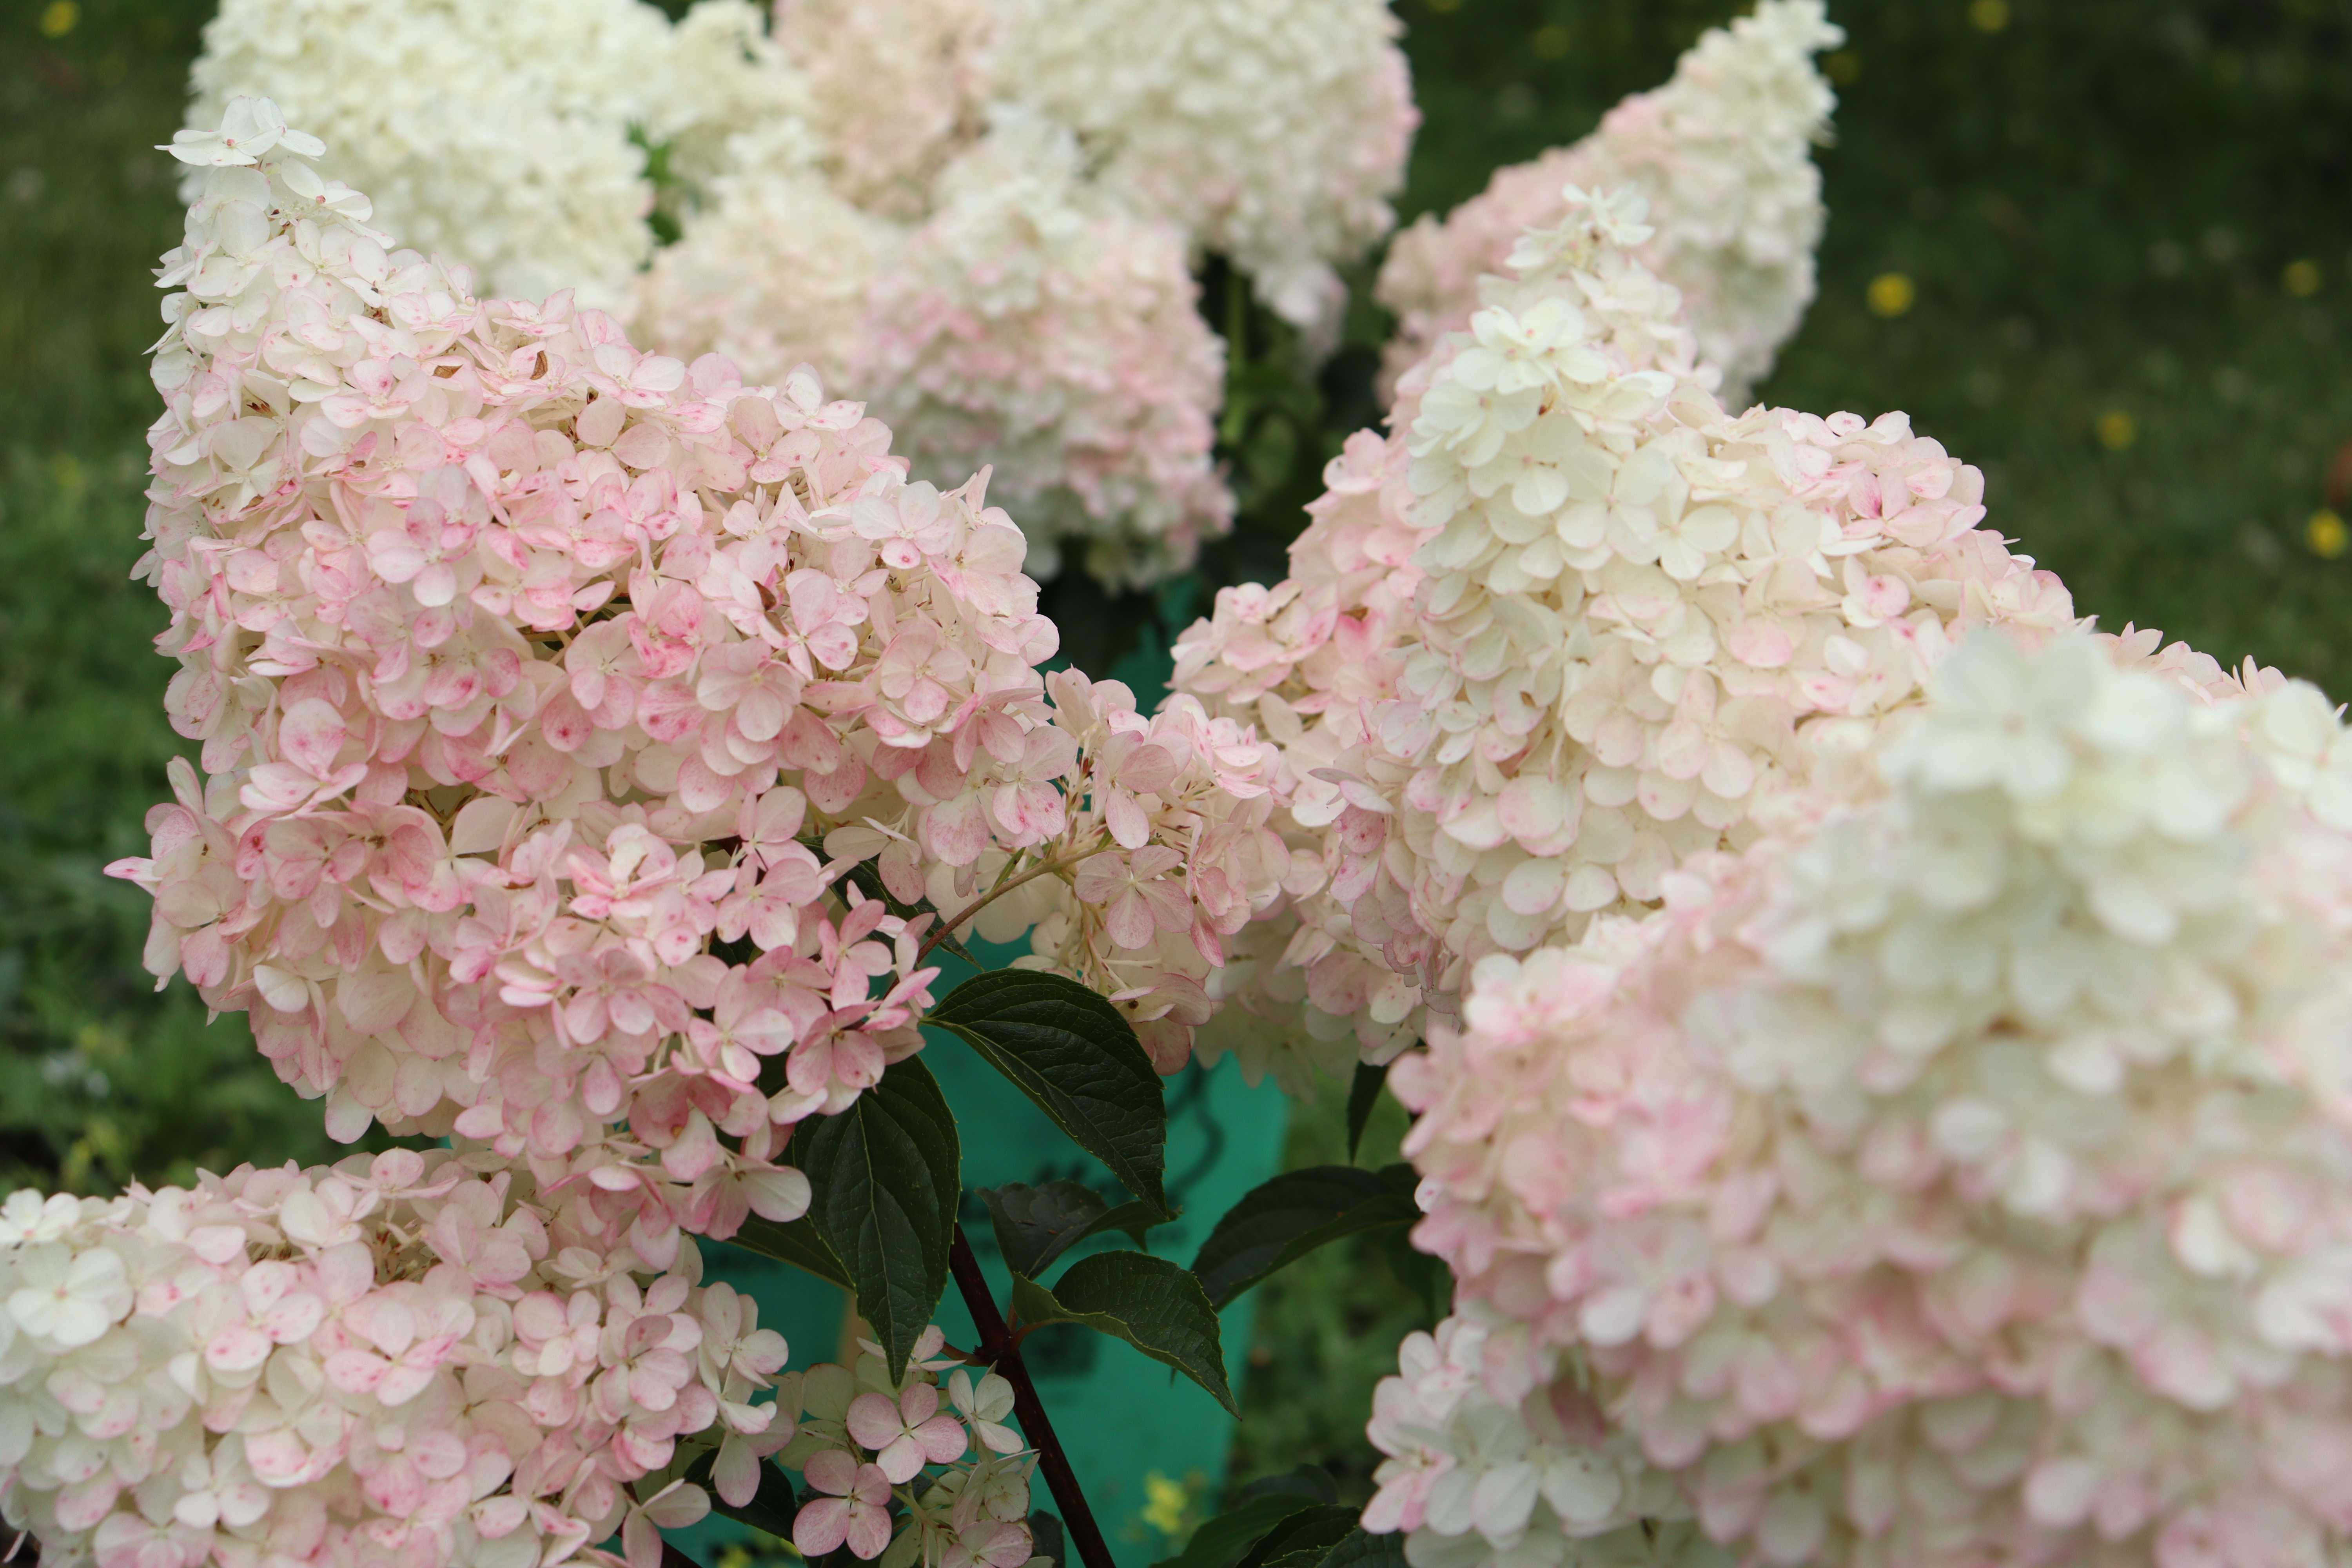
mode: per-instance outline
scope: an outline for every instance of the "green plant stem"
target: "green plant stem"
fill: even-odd
[[[1039,1468],[1062,1514],[1063,1524],[1085,1568],[1116,1568],[1109,1548],[1087,1502],[1066,1455],[1052,1427],[1021,1356],[1016,1337],[1009,1332],[961,1226],[957,1225],[950,1250],[950,1269],[979,1333],[978,1357],[1012,1384],[1015,1413],[1024,1432],[1039,1455]]]

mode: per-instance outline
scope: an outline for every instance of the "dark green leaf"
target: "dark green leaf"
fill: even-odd
[[[989,1210],[999,1249],[1008,1268],[1016,1274],[1034,1278],[1109,1212],[1110,1205],[1097,1192],[1076,1181],[1062,1179],[1034,1186],[1017,1183],[976,1190]]]
[[[1424,1314],[1424,1326],[1433,1328],[1449,1309],[1452,1279],[1442,1260],[1416,1249],[1411,1242],[1409,1226],[1400,1226],[1373,1233],[1369,1238],[1371,1246]]]
[[[775,1464],[761,1461],[759,1487],[750,1503],[739,1508],[725,1501],[710,1479],[716,1458],[716,1452],[707,1452],[689,1464],[684,1479],[709,1492],[713,1511],[782,1540],[790,1540],[798,1505],[789,1477]]]
[[[1406,1568],[1403,1548],[1404,1535],[1400,1532],[1371,1535],[1359,1526],[1321,1555],[1316,1568]]]
[[[1172,1209],[1163,1214],[1141,1200],[1131,1200],[1108,1211],[1090,1225],[1081,1239],[1117,1231],[1127,1235],[1140,1247],[1145,1246],[1148,1232],[1155,1226],[1171,1223],[1182,1214],[1182,1209]]]
[[[1036,971],[1002,970],[976,976],[954,989],[925,1020],[962,1038],[1027,1095],[1078,1144],[1101,1161],[1129,1193],[1165,1215],[1164,1172],[1166,1114],[1160,1076],[1119,1009],[1074,979]]]
[[[1337,1486],[1329,1473],[1320,1466],[1303,1462],[1291,1470],[1256,1479],[1233,1491],[1227,1499],[1228,1504],[1236,1507],[1259,1496],[1273,1495],[1296,1495],[1314,1503],[1335,1504],[1339,1501]]]
[[[1226,1377],[1218,1318],[1199,1281],[1179,1264],[1141,1252],[1099,1253],[1075,1262],[1050,1289],[1016,1275],[1013,1308],[1024,1323],[1072,1321],[1122,1340],[1196,1381],[1237,1418],[1239,1414]]]
[[[1410,1225],[1421,1216],[1412,1195],[1417,1178],[1409,1164],[1394,1164],[1371,1173],[1350,1166],[1322,1166],[1281,1173],[1244,1196],[1220,1221],[1202,1247],[1192,1268],[1220,1309],[1266,1276],[1323,1245],[1363,1231]]]
[[[1033,1556],[1050,1559],[1058,1568],[1068,1568],[1064,1527],[1058,1516],[1048,1511],[1035,1510],[1029,1515],[1027,1522],[1032,1534]]]
[[[1356,1160],[1364,1131],[1386,1081],[1386,1068],[1359,1062],[1351,1083],[1347,1111],[1347,1145],[1350,1163]]]
[[[835,1258],[812,1222],[807,1217],[782,1224],[753,1215],[747,1218],[731,1241],[735,1246],[791,1265],[845,1289],[854,1289],[854,1284],[839,1259]]]
[[[1322,1555],[1356,1529],[1360,1510],[1333,1505],[1320,1505],[1294,1513],[1265,1533],[1238,1563],[1235,1568],[1268,1568],[1274,1563],[1298,1558],[1293,1568],[1315,1568]]]
[[[803,1123],[792,1151],[814,1186],[809,1220],[853,1282],[858,1310],[877,1333],[893,1379],[900,1375],[914,1342],[929,1323],[945,1285],[961,1181],[956,1124],[935,1081],[918,1058],[891,1065],[881,1079],[839,1115],[814,1117]]]
[[[1292,1517],[1321,1506],[1309,1499],[1287,1492],[1261,1495],[1205,1522],[1196,1530],[1182,1552],[1154,1564],[1154,1568],[1232,1568],[1266,1534]]]

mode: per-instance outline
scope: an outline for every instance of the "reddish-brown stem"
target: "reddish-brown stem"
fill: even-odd
[[[662,1568],[700,1568],[699,1564],[666,1539],[663,1543]]]
[[[979,1356],[1012,1384],[1016,1419],[1039,1457],[1039,1468],[1061,1512],[1064,1526],[1085,1568],[1116,1568],[1108,1544],[1087,1504],[1063,1447],[1054,1432],[1019,1352],[1017,1338],[1010,1333],[960,1224],[955,1231],[950,1256],[951,1270],[979,1333]]]

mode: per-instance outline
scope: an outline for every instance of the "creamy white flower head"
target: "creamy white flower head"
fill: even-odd
[[[1331,330],[1345,294],[1331,264],[1350,259],[1387,233],[1416,121],[1396,21],[1384,0],[1197,0],[1174,7],[1142,0],[1010,0],[1019,17],[999,54],[998,88],[1068,126],[1087,147],[1098,189],[1133,211],[1178,224],[1196,250],[1221,251],[1255,279],[1260,298],[1285,318],[1322,333]]]
[[[2352,843],[2310,758],[2343,750],[2344,725],[2308,686],[2211,689],[2189,659],[2158,668],[2132,640],[2062,636],[2034,653],[2011,631],[1978,630],[1939,667],[1926,702],[1894,716],[1809,822],[1675,873],[1660,912],[1597,925],[1580,944],[1480,961],[1459,1029],[1440,1025],[1391,1078],[1417,1121],[1407,1144],[1427,1213],[1414,1237],[1455,1269],[1462,1310],[1517,1356],[1579,1368],[1614,1442],[1633,1446],[1708,1535],[1747,1561],[1822,1563],[2333,1562],[2347,1548],[2336,1478],[2352,1447],[2352,1100],[2342,1041],[2352,1018]],[[1488,1352],[1470,1361],[1493,1382],[1513,1363]]]
[[[1384,374],[1392,382],[1460,326],[1478,302],[1478,279],[1503,270],[1522,229],[1549,226],[1580,203],[1580,190],[1633,184],[1650,199],[1653,231],[1623,242],[1683,294],[1702,357],[1722,372],[1724,402],[1738,408],[1795,327],[1814,292],[1814,255],[1825,218],[1810,148],[1824,137],[1835,95],[1812,65],[1813,55],[1842,41],[1821,0],[1760,0],[1753,16],[1706,33],[1684,58],[1667,86],[1624,100],[1587,139],[1495,174],[1486,190],[1442,219],[1425,215],[1391,245],[1376,296],[1401,319],[1385,357]]]
[[[1643,197],[1569,189],[1569,214],[1520,237],[1511,281],[1488,279],[1481,308],[1401,384],[1391,437],[1360,434],[1330,468],[1284,584],[1231,592],[1177,647],[1177,688],[1257,722],[1280,744],[1294,869],[1277,931],[1250,942],[1250,973],[1220,980],[1237,1004],[1202,1038],[1244,1051],[1254,1072],[1289,1052],[1288,1082],[1339,1034],[1351,1026],[1366,1061],[1383,1062],[1413,1039],[1427,1007],[1444,1013],[1479,958],[1575,940],[1597,911],[1654,906],[1676,864],[1739,843],[1803,805],[1885,715],[1912,702],[1958,629],[1989,620],[2046,632],[2074,622],[2063,587],[1982,529],[1982,478],[1894,414],[1875,421],[1759,408],[1735,417],[1713,397],[1676,293],[1639,260]]]
[[[379,220],[424,250],[471,268],[495,290],[530,298],[573,287],[588,303],[621,306],[654,246],[646,220],[655,197],[639,138],[677,142],[688,173],[703,175],[733,116],[775,113],[778,96],[798,96],[742,0],[709,0],[679,27],[640,0],[227,0],[205,30],[205,51],[193,68],[194,124],[214,123],[236,95],[269,95],[215,132],[182,132],[174,154],[192,163],[251,163],[244,154],[278,142],[287,115],[319,133],[289,149],[322,160],[322,173],[373,193]]]

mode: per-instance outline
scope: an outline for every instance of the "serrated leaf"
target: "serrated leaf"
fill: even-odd
[[[1393,1164],[1372,1173],[1351,1166],[1321,1166],[1281,1173],[1244,1195],[1222,1217],[1197,1254],[1192,1268],[1219,1309],[1269,1275],[1323,1245],[1362,1231],[1412,1225],[1421,1215],[1412,1195],[1417,1178],[1410,1165]]]
[[[1158,1226],[1172,1223],[1186,1211],[1174,1207],[1162,1214],[1142,1200],[1131,1200],[1111,1209],[1089,1226],[1082,1240],[1116,1231],[1126,1235],[1141,1247],[1147,1245],[1148,1232]]]
[[[999,1249],[1009,1269],[1016,1274],[1034,1278],[1111,1210],[1102,1196],[1080,1183],[1064,1178],[1034,1186],[1017,1183],[976,1190],[988,1209]]]
[[[1314,1568],[1323,1555],[1357,1528],[1358,1510],[1334,1505],[1319,1505],[1294,1513],[1264,1535],[1238,1562],[1234,1568],[1270,1568],[1273,1563],[1301,1558],[1292,1568]]]
[[[1289,1518],[1322,1505],[1293,1492],[1261,1495],[1200,1525],[1181,1552],[1155,1563],[1152,1568],[1233,1568],[1261,1539]]]
[[[789,1542],[799,1505],[790,1480],[779,1466],[761,1460],[758,1489],[750,1502],[740,1508],[729,1503],[719,1493],[711,1479],[716,1452],[706,1452],[689,1465],[683,1479],[707,1490],[714,1512]]]
[[[1049,1558],[1059,1568],[1068,1568],[1064,1526],[1059,1516],[1041,1510],[1031,1512],[1027,1521],[1032,1538],[1033,1557]]]
[[[929,1324],[946,1284],[961,1180],[956,1123],[936,1082],[917,1057],[892,1065],[878,1082],[839,1115],[813,1117],[800,1125],[793,1152],[813,1184],[809,1222],[851,1279],[859,1312],[875,1330],[893,1378],[899,1376],[916,1339]]]
[[[1077,1181],[1059,1180],[1036,1187],[1016,1183],[974,1190],[988,1208],[1001,1255],[1013,1272],[1034,1278],[1072,1247],[1094,1237],[1118,1230],[1141,1245],[1152,1226],[1173,1222],[1174,1215],[1160,1215],[1139,1199],[1110,1207],[1099,1194]]]
[[[782,1224],[753,1215],[746,1218],[730,1243],[762,1256],[786,1263],[845,1289],[855,1290],[854,1283],[839,1259],[835,1258],[813,1223],[807,1217]]]
[[[956,988],[923,1020],[959,1036],[1021,1089],[1080,1146],[1101,1162],[1129,1192],[1164,1215],[1165,1106],[1160,1076],[1118,1008],[1074,979],[1036,971],[1002,970],[975,976]]]
[[[1433,1328],[1447,1312],[1451,1298],[1452,1278],[1442,1260],[1412,1247],[1408,1226],[1372,1234],[1371,1244],[1398,1280],[1423,1310],[1426,1326]]]
[[[1360,1062],[1355,1069],[1347,1109],[1347,1147],[1349,1163],[1356,1161],[1364,1132],[1386,1081],[1387,1068]]]
[[[1311,1503],[1335,1504],[1339,1500],[1336,1483],[1326,1468],[1312,1463],[1302,1463],[1290,1470],[1254,1480],[1232,1491],[1227,1500],[1234,1508],[1262,1495],[1295,1495]]]
[[[1050,1289],[1016,1275],[1012,1306],[1024,1324],[1070,1321],[1123,1341],[1197,1382],[1236,1418],[1240,1415],[1226,1376],[1219,1321],[1205,1292],[1192,1274],[1173,1261],[1136,1251],[1098,1253],[1073,1264]]]
[[[1403,1549],[1404,1536],[1402,1532],[1374,1534],[1365,1531],[1360,1526],[1323,1552],[1315,1568],[1407,1568]]]

